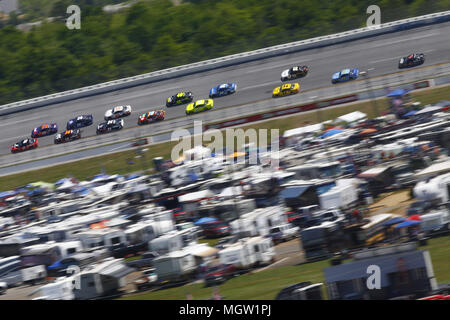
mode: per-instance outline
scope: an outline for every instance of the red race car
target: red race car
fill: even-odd
[[[20,152],[28,150],[37,148],[38,146],[38,140],[33,138],[27,138],[13,145],[11,149],[11,152],[14,153]]]
[[[138,119],[138,125],[142,125],[147,124],[158,121],[161,121],[165,119],[165,111],[161,110],[157,110],[155,111],[151,111],[147,113],[141,114]]]

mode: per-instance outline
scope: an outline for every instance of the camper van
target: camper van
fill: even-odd
[[[153,265],[155,269],[155,272],[160,283],[172,282],[176,282],[189,279],[193,276],[197,268],[195,258],[192,254],[187,251],[183,250],[177,250],[169,253],[163,256],[158,257],[153,260]]]

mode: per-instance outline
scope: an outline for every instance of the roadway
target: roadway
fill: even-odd
[[[95,136],[96,125],[103,121],[104,111],[117,105],[131,104],[133,111],[132,115],[124,119],[126,129],[113,135],[118,141],[129,128],[134,128],[133,134],[137,136],[163,130],[167,131],[186,126],[185,105],[168,108],[164,105],[167,97],[180,91],[192,91],[196,99],[207,98],[210,87],[225,82],[236,82],[238,86],[237,94],[214,99],[216,112],[210,111],[194,117],[195,119],[212,120],[225,120],[223,108],[241,105],[248,111],[248,104],[263,100],[271,100],[272,89],[278,85],[281,71],[294,65],[307,65],[311,68],[308,77],[299,80],[304,94],[277,99],[277,105],[296,98],[300,104],[305,97],[305,91],[318,93],[319,99],[322,88],[331,86],[331,74],[347,67],[357,67],[361,70],[370,70],[370,77],[378,77],[397,72],[398,59],[412,52],[424,52],[426,56],[425,66],[449,62],[450,56],[448,45],[450,38],[450,22],[359,40],[353,42],[300,52],[202,73],[194,75],[121,90],[30,110],[1,117],[0,122],[0,148],[4,155],[9,153],[12,144],[30,135],[32,129],[44,123],[56,122],[61,130],[65,128],[66,121],[81,114],[94,114],[94,125],[82,129],[82,137]],[[156,109],[166,110],[166,121],[136,129],[138,114]],[[74,142],[52,147],[52,153],[65,153],[78,150]],[[53,145],[53,136],[39,138],[39,149],[26,152],[31,156],[44,146]],[[333,90],[338,91],[347,84],[333,86]],[[274,107],[272,102],[267,108]],[[105,138],[98,138],[99,143]],[[236,117],[240,114],[237,108]]]

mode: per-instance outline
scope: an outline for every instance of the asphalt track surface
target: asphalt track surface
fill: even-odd
[[[126,128],[137,127],[137,118],[140,113],[161,109],[166,111],[166,120],[185,117],[185,105],[166,108],[165,101],[168,97],[180,91],[191,91],[194,95],[194,100],[207,98],[211,87],[226,82],[236,82],[238,87],[236,94],[214,99],[214,109],[246,104],[271,98],[272,89],[281,84],[280,75],[283,70],[295,65],[309,65],[310,71],[307,77],[298,80],[301,85],[301,92],[331,86],[331,74],[346,68],[358,67],[361,71],[370,70],[370,78],[398,72],[398,59],[413,52],[423,52],[426,56],[425,66],[450,62],[450,22],[408,30],[342,44],[285,55],[179,78],[126,89],[39,108],[9,115],[0,118],[0,146],[1,154],[9,154],[11,145],[20,140],[30,136],[32,129],[44,123],[57,123],[60,131],[64,130],[68,120],[82,114],[92,114],[94,118],[94,125],[82,129],[82,137],[95,136],[96,125],[103,121],[105,111],[115,106],[129,104],[133,109],[131,116],[124,118]],[[53,136],[39,138],[39,147],[53,145]],[[60,146],[66,153],[70,149],[70,142]],[[146,134],[151,134],[154,124],[146,127]],[[166,130],[176,129],[175,125],[167,126]],[[165,122],[156,125],[161,129]],[[219,112],[216,120],[222,120]],[[287,98],[280,98],[280,102]]]

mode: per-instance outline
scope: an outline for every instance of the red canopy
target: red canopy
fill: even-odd
[[[421,218],[419,214],[414,214],[416,215],[412,215],[408,218],[405,220],[410,220],[421,221]]]

